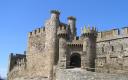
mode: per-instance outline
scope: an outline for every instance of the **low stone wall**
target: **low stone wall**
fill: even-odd
[[[92,72],[88,71],[78,68],[75,68],[71,69],[56,69],[56,73],[54,74],[55,76],[54,75],[54,80],[128,80],[128,74],[115,74],[101,73]],[[13,79],[14,80],[49,80],[49,78],[40,76],[29,76],[25,75],[27,76],[18,76]]]
[[[75,69],[58,69],[56,73],[56,80],[128,80],[128,75],[124,74],[126,75],[122,74],[114,74],[102,73],[90,72],[85,70],[79,69],[75,68],[77,69],[73,68]]]
[[[20,77],[13,79],[16,80],[48,80],[50,79],[39,76],[35,76],[37,77]]]

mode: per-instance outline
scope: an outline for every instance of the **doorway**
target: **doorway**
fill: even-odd
[[[80,54],[76,53],[73,53],[70,58],[70,67],[74,68],[77,67],[81,67],[81,58]]]

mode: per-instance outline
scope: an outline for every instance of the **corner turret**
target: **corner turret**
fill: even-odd
[[[66,27],[67,29],[66,25],[63,24],[59,26],[57,36],[58,34],[59,42],[59,60],[58,67],[61,68],[66,68],[67,67],[66,63],[68,62],[66,62],[67,58],[66,56],[67,50],[67,42],[66,44],[67,40],[67,31]]]
[[[13,60],[12,62],[13,57],[13,53],[12,52],[9,56],[9,65],[8,72],[10,72],[13,68]]]
[[[57,10],[51,10],[51,19],[59,19],[60,12]]]
[[[85,37],[89,37],[94,36],[92,37],[97,37],[97,29],[94,27],[86,27],[88,28],[85,27],[81,29],[81,35]]]
[[[87,29],[85,26],[83,30],[82,28],[82,35],[84,39],[83,44],[83,54],[82,58],[83,62],[82,60],[83,64],[82,62],[82,68],[84,68],[88,70],[94,71],[95,65],[96,51],[96,43],[97,33],[96,28],[92,27],[93,28],[88,27]]]
[[[58,51],[57,47],[59,47],[58,43],[57,32],[57,28],[58,28],[60,23],[59,18],[60,12],[56,10],[51,10],[51,18],[48,20],[47,21],[45,25],[45,35],[46,33],[45,42],[46,40],[45,45],[45,53],[49,53],[48,54],[47,58],[48,57],[49,64],[48,62],[49,68],[48,69],[50,70],[46,70],[50,73],[48,73],[49,75],[49,80],[52,80],[53,76],[52,74],[53,72],[53,66],[56,65],[56,61],[55,57],[58,55]]]

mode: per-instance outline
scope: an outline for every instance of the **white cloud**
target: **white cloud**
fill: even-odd
[[[0,67],[0,76],[4,78],[7,77],[7,69],[5,68]]]

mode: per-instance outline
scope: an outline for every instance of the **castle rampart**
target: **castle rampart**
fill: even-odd
[[[19,72],[22,72],[23,70],[23,73],[26,67],[26,55],[24,54],[18,54],[14,55],[12,52],[10,55],[10,60],[9,64],[10,64],[9,68],[10,74],[9,72],[8,77],[10,80],[14,80],[12,79],[17,76],[14,74],[17,74],[18,76]],[[14,75],[15,75],[16,76],[14,76]]]
[[[126,27],[125,27],[121,29],[114,29],[107,31],[102,32],[98,32],[97,42],[110,40],[123,38],[127,38],[128,36],[128,28]]]
[[[43,28],[38,28],[31,32],[29,32],[28,37],[39,35],[42,35],[40,34],[45,33],[45,27],[41,27]]]
[[[60,13],[60,12],[56,10],[52,10],[51,12],[51,16],[46,22],[44,26],[45,27],[38,28],[34,30],[28,34],[28,44],[26,52],[26,54],[21,54],[23,55],[17,54],[16,55],[12,54],[10,56],[9,69],[8,76],[8,80],[15,80],[15,78],[24,77],[29,77],[26,79],[32,80],[36,80],[35,77],[41,77],[42,80],[57,80],[57,76],[60,79],[56,74],[60,72],[58,70],[67,71],[71,69],[78,68],[80,72],[81,71],[92,71],[106,73],[128,73],[128,28],[126,27],[125,27],[121,29],[113,29],[108,31],[104,31],[98,32],[98,30],[94,27],[87,27],[81,28],[81,35],[79,36],[76,35],[76,18],[72,16],[68,17],[68,22],[67,24],[60,21],[59,17]]]

